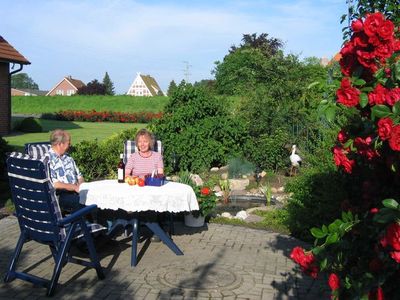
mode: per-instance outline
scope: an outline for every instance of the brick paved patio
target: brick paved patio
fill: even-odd
[[[176,256],[162,243],[141,242],[138,250],[146,249],[136,268],[130,268],[130,238],[121,237],[106,244],[98,245],[98,252],[102,265],[105,269],[106,279],[99,282],[94,270],[71,264],[64,267],[55,296],[58,299],[194,299],[329,299],[328,294],[322,292],[321,282],[314,282],[309,278],[294,271],[295,264],[288,257],[291,249],[300,243],[291,237],[271,232],[227,225],[211,224],[199,229],[192,229],[176,222],[174,240],[185,254],[184,256]],[[30,241],[24,249],[19,269],[34,270],[34,274],[49,278],[54,264],[48,248]],[[0,275],[4,276],[8,261],[15,246],[19,231],[16,218],[8,217],[0,220]],[[8,284],[0,283],[0,299],[45,299],[45,289],[19,280],[15,280]],[[76,249],[83,258],[85,254]]]

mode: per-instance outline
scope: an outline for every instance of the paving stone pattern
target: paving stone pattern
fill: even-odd
[[[196,229],[186,227],[181,223],[176,222],[174,240],[184,253],[184,256],[177,256],[162,243],[153,243],[146,239],[140,243],[138,251],[142,254],[137,267],[130,268],[131,250],[131,238],[122,236],[101,245],[97,240],[97,246],[102,265],[105,269],[106,279],[99,281],[94,270],[70,263],[65,266],[61,274],[58,287],[54,299],[144,299],[148,300],[155,299],[330,299],[326,287],[326,277],[315,282],[299,272],[289,257],[290,252],[293,247],[302,243],[288,236],[271,232],[227,225],[208,224],[204,227]],[[38,276],[50,278],[54,265],[49,248],[30,241],[24,248],[18,270],[28,270]],[[8,217],[0,220],[0,275],[5,274],[9,260],[19,235],[18,224],[15,217]],[[45,289],[20,280],[9,283],[0,282],[0,299],[45,299]],[[82,257],[88,256],[75,248],[75,253]]]

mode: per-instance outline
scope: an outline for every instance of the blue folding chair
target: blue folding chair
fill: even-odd
[[[51,146],[50,142],[35,142],[33,143],[26,143],[25,146],[25,154],[30,155],[31,157],[40,159],[41,158],[50,150]]]
[[[13,255],[10,261],[4,281],[9,282],[17,278],[43,286],[47,288],[47,295],[50,296],[54,294],[61,271],[66,263],[71,262],[86,266],[95,268],[99,279],[104,279],[104,274],[98,259],[90,232],[106,229],[97,224],[87,224],[85,217],[96,208],[96,205],[87,206],[73,213],[67,217],[63,218],[55,195],[55,191],[50,183],[47,170],[47,163],[21,154],[12,153],[7,160],[7,167],[12,197],[21,232]],[[35,241],[49,246],[55,262],[53,273],[50,280],[16,270],[17,263],[24,244],[29,241]],[[86,242],[90,257],[90,261],[74,258],[70,253],[71,242],[78,237]]]

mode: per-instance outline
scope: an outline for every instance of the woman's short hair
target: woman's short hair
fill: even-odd
[[[52,130],[50,137],[50,142],[52,146],[53,146],[70,141],[70,134],[67,132],[61,129],[57,129],[53,131]]]
[[[138,141],[139,137],[143,136],[147,138],[148,138],[150,146],[149,144],[150,151],[154,149],[155,139],[154,135],[149,131],[147,129],[143,128],[138,131],[135,137],[135,142],[137,147],[138,143]]]

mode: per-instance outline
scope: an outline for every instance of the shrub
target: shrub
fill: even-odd
[[[96,140],[89,141],[85,140],[75,145],[74,145],[70,152],[82,174],[87,181],[103,179],[108,176],[108,169],[106,163],[104,150],[100,143]]]
[[[285,191],[293,194],[288,202],[287,209],[289,214],[287,220],[289,229],[294,236],[303,240],[308,241],[312,241],[312,236],[309,229],[313,227],[318,227],[327,222],[341,215],[339,208],[342,204],[343,199],[346,199],[347,195],[345,187],[345,180],[341,175],[334,167],[332,162],[330,166],[321,166],[306,169],[298,176],[294,178],[286,184]]]
[[[6,153],[11,152],[12,149],[11,148],[8,144],[6,140],[4,140],[0,135],[0,180],[5,180],[6,176]]]
[[[270,170],[274,171],[279,169],[284,168],[288,165],[289,159],[289,153],[285,146],[290,139],[288,134],[286,130],[278,128],[274,133],[270,135],[264,134],[258,137],[255,137],[247,140],[245,146],[246,151],[245,152],[246,158],[253,163],[261,168],[266,170]]]
[[[71,149],[70,153],[76,162],[78,167],[87,181],[109,178],[116,178],[116,171],[119,160],[119,154],[123,153],[124,145],[124,141],[130,139],[134,139],[137,129],[135,128],[126,130],[114,135],[107,139],[100,142],[96,140],[90,141],[83,141],[75,145]]]
[[[222,102],[216,98],[207,94],[205,90],[199,87],[195,88],[190,84],[182,82],[170,98],[170,102],[165,106],[164,116],[160,119],[153,122],[152,127],[158,138],[163,141],[164,147],[164,158],[167,171],[171,170],[172,166],[173,155],[178,156],[180,162],[179,169],[185,169],[197,172],[215,166],[220,166],[226,163],[228,157],[236,156],[241,154],[246,134],[246,130],[244,124],[239,120],[228,114]]]
[[[42,127],[37,119],[36,119],[32,117],[28,117],[28,118],[23,119],[21,123],[19,125],[18,130],[23,132],[28,133],[42,132]]]

